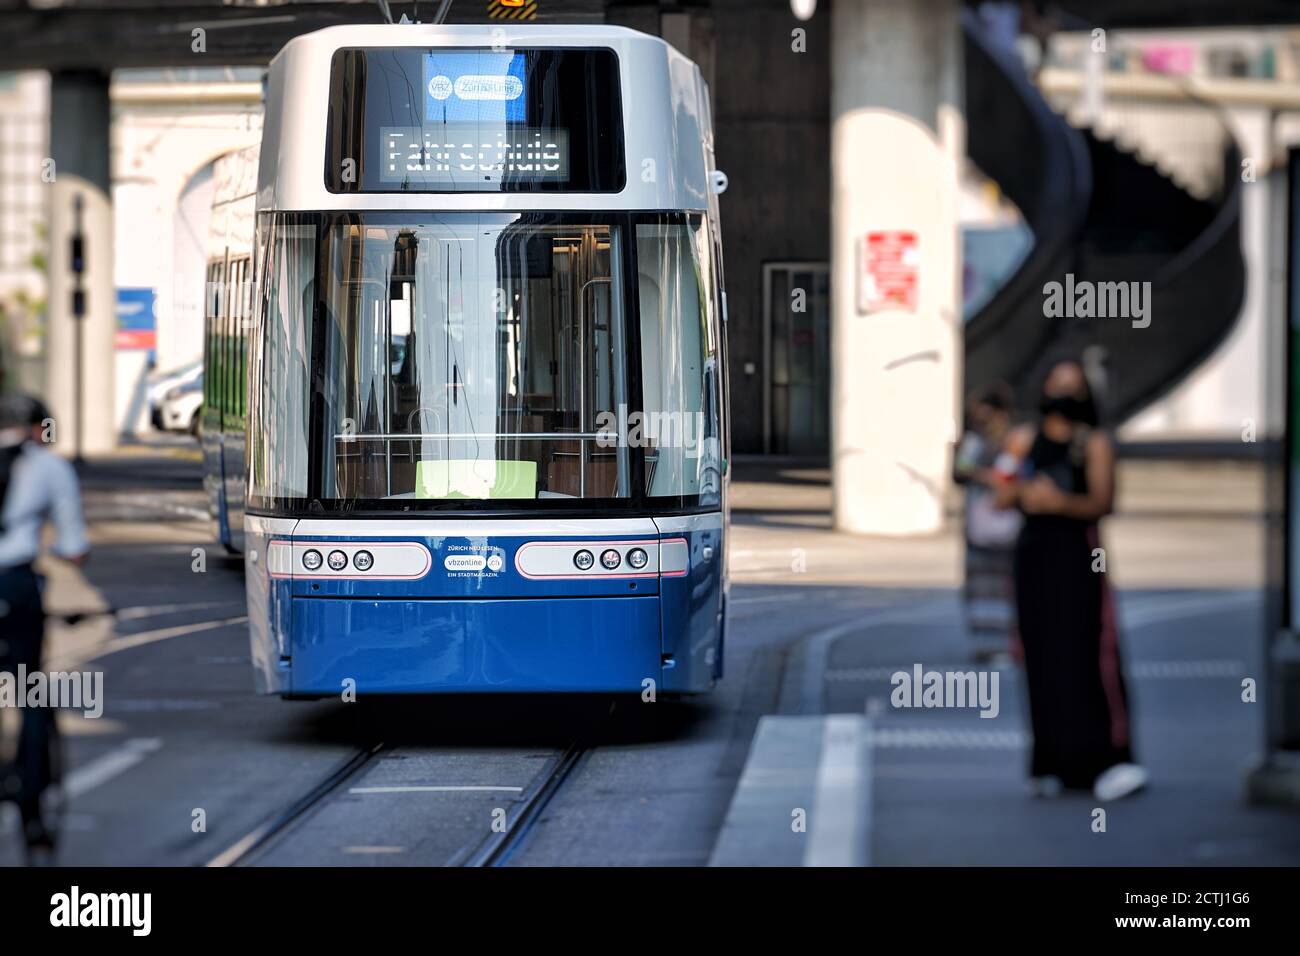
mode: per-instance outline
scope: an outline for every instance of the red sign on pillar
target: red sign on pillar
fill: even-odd
[[[917,311],[919,288],[919,240],[916,232],[905,230],[883,230],[870,232],[858,240],[857,308],[860,315],[891,310]]]

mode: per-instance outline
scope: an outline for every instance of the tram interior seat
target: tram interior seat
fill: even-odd
[[[580,478],[580,454],[575,451],[563,451],[553,450],[547,468],[547,490],[553,494],[580,498],[585,490],[585,497],[613,497],[616,491],[618,472],[616,451],[589,451],[586,463],[585,484]]]

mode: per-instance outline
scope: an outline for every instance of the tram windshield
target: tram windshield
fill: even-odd
[[[459,507],[549,507],[538,502],[617,506],[648,499],[671,499],[679,505],[716,503],[720,488],[719,349],[711,243],[703,217],[682,215],[363,213],[267,217],[262,240],[266,264],[263,327],[253,389],[263,403],[252,417],[250,492],[267,499],[315,499],[321,507],[408,510]]]

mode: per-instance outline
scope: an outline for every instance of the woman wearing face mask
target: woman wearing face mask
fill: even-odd
[[[1025,516],[1014,559],[1019,636],[1028,688],[1034,740],[1030,775],[1036,794],[1050,796],[1065,788],[1092,788],[1098,800],[1117,799],[1142,789],[1148,773],[1133,762],[1129,705],[1121,667],[1113,601],[1098,533],[1099,520],[1112,512],[1115,489],[1115,452],[1108,435],[1098,427],[1097,409],[1083,367],[1075,360],[1057,362],[1043,383],[1040,423],[1013,431],[997,468],[1002,478],[997,494],[1000,507],[1017,507]]]

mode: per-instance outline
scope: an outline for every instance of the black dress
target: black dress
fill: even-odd
[[[1090,788],[1099,774],[1116,763],[1132,761],[1130,738],[1131,718],[1121,665],[1112,591],[1095,552],[1100,547],[1097,522],[1054,515],[1027,515],[1016,545],[1015,574],[1019,637],[1023,652],[1033,730],[1031,776],[1057,776],[1067,788]],[[1044,473],[1066,493],[1087,493],[1084,432],[1072,443],[1055,442],[1039,432],[1026,461],[1026,479]]]

